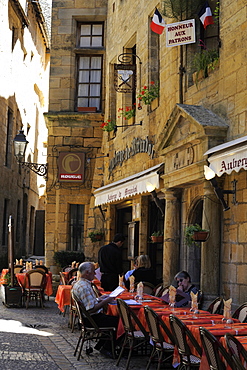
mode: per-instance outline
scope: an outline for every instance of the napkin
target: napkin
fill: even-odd
[[[20,264],[22,267],[23,263],[23,259],[20,259]]]
[[[76,264],[76,268],[80,267],[79,266],[79,262],[77,263]]]
[[[72,270],[74,267],[75,269],[75,263],[77,262],[73,261],[71,265]]]
[[[119,286],[121,287],[125,287],[124,280],[123,282],[124,276],[119,275]]]
[[[43,261],[41,259],[39,262],[40,265],[43,265]]]
[[[129,278],[130,283],[130,287],[129,292],[133,293],[135,288],[134,286],[135,282],[135,278],[132,274]]]
[[[169,288],[169,302],[170,304],[174,304],[175,303],[176,295],[176,289],[172,284]]]
[[[198,309],[198,300],[197,302],[198,296],[198,291],[196,294],[192,292],[190,293],[191,301],[191,309],[196,310]]]
[[[37,258],[35,261],[36,266],[37,265],[39,265],[39,262]]]
[[[225,319],[227,319],[231,318],[231,306],[232,300],[231,298],[226,301],[223,299],[224,304],[224,308],[223,315]]]
[[[19,262],[17,258],[16,261],[16,265],[19,265]]]
[[[143,283],[141,282],[137,284],[137,296],[142,299],[143,297]]]

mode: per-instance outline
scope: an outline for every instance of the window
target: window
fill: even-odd
[[[103,52],[103,23],[97,23],[91,24],[79,24],[78,29],[78,45],[77,54],[78,72],[77,105],[77,110],[80,111],[99,111],[103,108],[101,106],[102,84]],[[94,108],[92,109],[86,109],[88,108]]]
[[[84,224],[84,205],[76,204],[71,204],[70,207],[69,231],[70,240],[69,245],[69,250],[74,251],[81,251],[82,249],[83,242]]]

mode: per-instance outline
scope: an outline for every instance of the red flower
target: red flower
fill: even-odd
[[[144,86],[143,88],[144,90],[147,89],[147,86]]]
[[[106,126],[108,124],[105,122],[103,122],[100,127],[102,128]]]
[[[153,81],[151,81],[150,84],[153,85],[156,83]]]

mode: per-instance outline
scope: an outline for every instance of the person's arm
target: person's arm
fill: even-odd
[[[105,296],[106,297],[102,296],[98,298],[97,299],[98,303],[94,305],[95,306],[91,309],[87,311],[91,314],[97,311],[107,304],[113,301],[114,299],[113,297]]]

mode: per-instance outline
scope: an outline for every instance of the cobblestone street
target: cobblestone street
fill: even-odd
[[[96,350],[89,356],[83,350],[83,358],[78,361],[73,355],[74,351],[79,335],[78,328],[72,333],[68,326],[68,313],[66,316],[60,315],[58,310],[57,305],[54,301],[54,297],[50,297],[50,300],[45,302],[45,309],[36,308],[33,301],[27,310],[24,308],[6,308],[1,301],[0,310],[0,370],[25,369],[44,369],[55,370],[60,369],[64,370],[73,369],[82,369],[86,370],[93,369],[105,369],[103,370],[117,369],[121,370],[125,368],[126,359],[122,359],[118,367],[115,366],[116,361],[105,357]],[[130,369],[146,369],[148,356],[136,356],[131,360]],[[152,365],[149,369],[155,369],[156,365]]]

